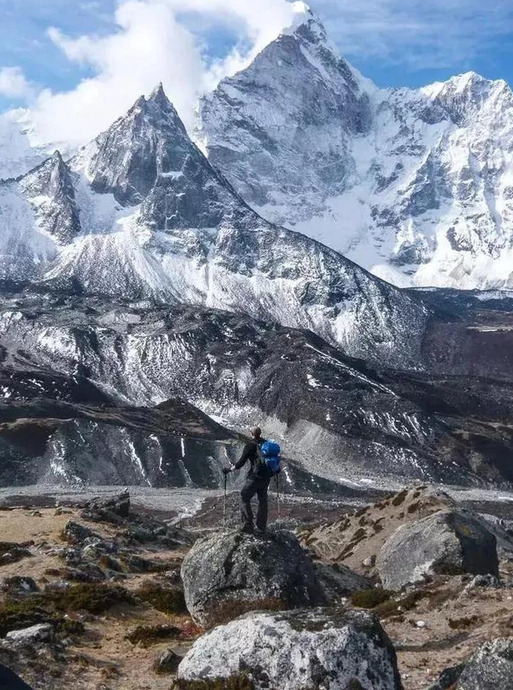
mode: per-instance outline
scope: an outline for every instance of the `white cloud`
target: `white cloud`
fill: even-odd
[[[0,70],[0,95],[11,99],[20,100],[28,100],[33,94],[33,88],[26,78],[24,72],[18,67],[7,67]]]
[[[47,89],[40,93],[33,107],[34,123],[43,140],[84,140],[92,137],[110,125],[112,121],[125,112],[141,93],[148,93],[160,80],[187,126],[191,126],[194,107],[199,94],[212,87],[216,80],[241,68],[247,60],[277,35],[291,21],[294,9],[286,0],[150,0],[120,0],[115,17],[117,30],[106,36],[87,35],[71,39],[54,27],[47,34],[69,60],[90,67],[95,75],[82,80],[75,89],[60,94]],[[212,64],[207,65],[202,53],[200,39],[194,35],[190,19],[195,12],[213,23],[238,23],[242,41],[230,53]],[[179,19],[185,12],[189,18],[189,26]]]

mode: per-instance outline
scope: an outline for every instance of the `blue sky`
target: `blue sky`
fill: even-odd
[[[165,77],[168,81],[201,78],[198,56],[191,53],[190,39],[173,28],[175,19],[194,37],[204,62],[223,57],[240,41],[241,51],[252,45],[265,44],[265,21],[271,25],[282,20],[286,0],[179,0],[9,0],[0,1],[0,111],[34,99],[41,89],[49,89],[55,94],[75,89],[81,82],[120,68],[118,55],[112,68],[112,50],[102,41],[125,30],[134,32],[141,7],[168,3],[172,8],[172,17],[168,16],[167,34],[160,37],[170,46],[170,54],[157,52],[151,78],[158,73],[158,55],[167,66]],[[454,74],[474,70],[490,78],[502,78],[513,85],[513,0],[428,0],[421,3],[403,0],[312,0],[310,6],[322,20],[344,56],[365,75],[381,86],[417,86],[447,78]],[[124,5],[131,29],[122,28],[114,12],[119,4]],[[133,43],[120,44],[120,50],[129,50]],[[183,70],[178,64],[186,53]],[[143,20],[153,26],[145,13]],[[47,33],[51,26],[59,32]],[[170,72],[168,61],[175,63]],[[193,99],[189,93],[183,102]],[[101,57],[96,60],[95,49]],[[196,12],[185,11],[196,7]]]

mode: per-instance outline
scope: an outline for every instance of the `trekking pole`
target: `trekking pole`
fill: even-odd
[[[227,476],[225,473],[224,478],[224,491],[223,512],[223,532],[226,531],[226,521],[227,499]]]
[[[278,521],[280,518],[280,503],[279,484],[279,474],[276,474],[276,482],[277,502],[277,511]]]

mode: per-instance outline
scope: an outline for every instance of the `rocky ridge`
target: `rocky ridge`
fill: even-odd
[[[211,159],[249,203],[271,221],[297,229],[337,249],[362,266],[396,284],[486,289],[511,287],[511,226],[513,215],[511,187],[513,95],[504,80],[491,81],[471,72],[419,89],[379,89],[361,76],[341,56],[318,19],[305,9],[293,26],[267,46],[244,71],[225,79],[201,101],[198,137]]]

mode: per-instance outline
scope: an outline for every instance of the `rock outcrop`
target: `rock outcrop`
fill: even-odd
[[[335,613],[317,609],[312,611],[270,612],[248,614],[226,625],[218,627],[198,639],[179,666],[178,677],[185,680],[210,680],[246,676],[255,689],[276,688],[283,690],[296,690],[300,688],[317,688],[321,690],[400,690],[402,686],[397,668],[395,652],[389,639],[376,618],[366,612],[342,611]]]
[[[295,536],[285,530],[260,537],[233,532],[218,534],[197,541],[184,560],[181,571],[187,607],[192,617],[202,625],[209,626],[232,619],[247,611],[263,609],[286,609],[316,606],[324,603],[325,597],[311,561],[301,547]]]
[[[95,521],[105,521],[117,524],[128,518],[130,514],[130,493],[126,490],[122,493],[113,497],[101,498],[96,498],[88,501],[85,505],[82,515],[85,519]]]
[[[399,528],[386,542],[377,556],[376,567],[384,587],[388,589],[399,590],[407,585],[421,582],[428,576],[439,573],[446,574],[456,574],[465,573],[498,575],[498,560],[495,536],[475,517],[468,513],[451,510],[445,510]]]

